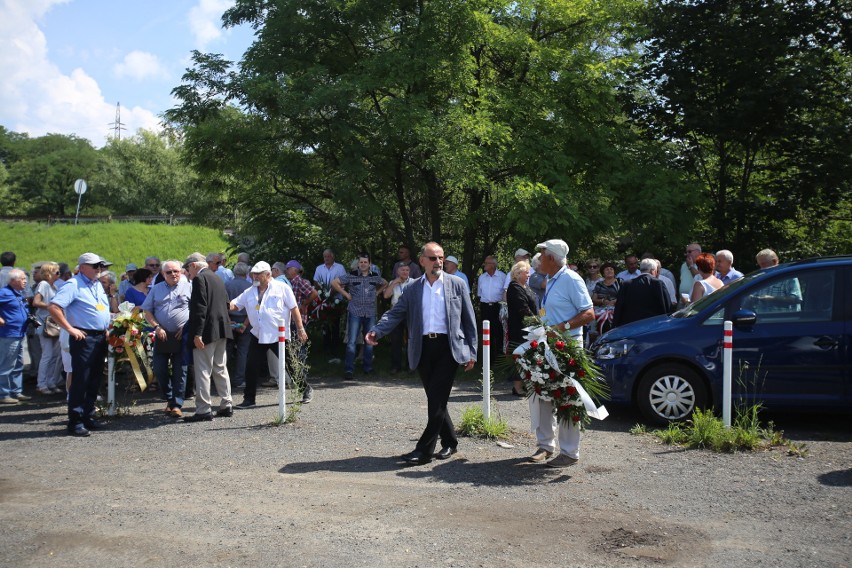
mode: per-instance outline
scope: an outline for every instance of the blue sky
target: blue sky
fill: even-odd
[[[161,113],[175,104],[170,91],[180,84],[181,76],[189,65],[192,50],[220,53],[232,61],[238,61],[253,39],[253,29],[244,28],[226,30],[221,27],[221,14],[233,4],[234,0],[0,0],[0,124],[9,130],[26,133],[34,137],[50,133],[73,134],[86,138],[100,148],[113,133],[109,124],[114,122],[117,102],[121,105],[122,137],[132,135],[138,128],[157,129]]]

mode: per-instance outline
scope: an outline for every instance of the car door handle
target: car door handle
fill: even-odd
[[[835,347],[838,345],[838,342],[834,340],[829,337],[823,336],[813,343],[818,347],[823,349],[827,349]]]

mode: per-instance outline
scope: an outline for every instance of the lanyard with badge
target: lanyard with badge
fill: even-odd
[[[107,308],[105,304],[101,303],[100,298],[99,298],[96,290],[96,286],[100,282],[97,280],[92,280],[90,285],[88,287],[91,292],[96,303],[95,307],[97,311],[105,311]]]
[[[552,290],[558,280],[567,270],[564,266],[552,281],[549,282],[541,303],[541,307],[539,311],[540,317],[545,317],[546,313],[545,307],[549,294]]]

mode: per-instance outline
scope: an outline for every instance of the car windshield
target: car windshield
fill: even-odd
[[[753,279],[761,276],[766,273],[764,270],[757,270],[744,277],[726,285],[711,294],[706,295],[693,304],[690,304],[678,310],[672,314],[672,318],[687,318],[695,316],[704,310],[707,306],[725,298],[736,291],[737,289]]]

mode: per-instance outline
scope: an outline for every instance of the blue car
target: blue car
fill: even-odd
[[[646,420],[657,424],[685,420],[698,408],[722,406],[722,370],[723,321],[733,321],[733,402],[758,403],[773,410],[852,411],[852,255],[809,259],[758,270],[728,285],[671,315],[654,317],[618,327],[601,336],[590,348],[611,389],[613,402],[636,405]]]

